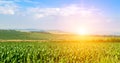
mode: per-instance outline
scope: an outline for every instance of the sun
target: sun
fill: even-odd
[[[76,32],[80,35],[87,35],[88,34],[88,30],[85,28],[81,28]]]

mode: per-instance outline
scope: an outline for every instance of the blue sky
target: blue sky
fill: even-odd
[[[66,31],[75,32],[81,27],[85,27],[86,28],[92,33],[97,33],[95,32],[101,33],[105,32],[105,33],[109,32],[113,33],[116,32],[120,32],[119,27],[120,29],[120,0],[0,0],[0,29],[25,29],[30,28],[46,30],[62,30]]]

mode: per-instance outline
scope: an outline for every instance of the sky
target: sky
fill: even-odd
[[[120,32],[120,0],[0,0],[0,29],[33,29],[50,30],[59,30],[71,32],[77,32],[80,28],[84,28],[88,30],[91,33],[111,33]]]

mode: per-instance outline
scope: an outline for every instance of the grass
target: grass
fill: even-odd
[[[68,40],[72,41],[70,40],[75,41],[92,41],[93,43],[93,41],[97,42],[95,41],[100,42],[120,42],[120,36],[83,36],[72,34],[54,34],[39,32],[23,32],[12,30],[0,30],[0,40],[55,40],[55,41],[60,40],[67,41],[65,40],[69,41]]]

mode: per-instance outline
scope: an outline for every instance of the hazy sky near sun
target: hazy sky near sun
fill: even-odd
[[[80,27],[84,27],[88,29],[91,32],[119,32],[120,30],[120,0],[0,0],[0,29],[22,29],[31,28],[47,30],[62,30],[75,32],[75,31],[79,30]]]

